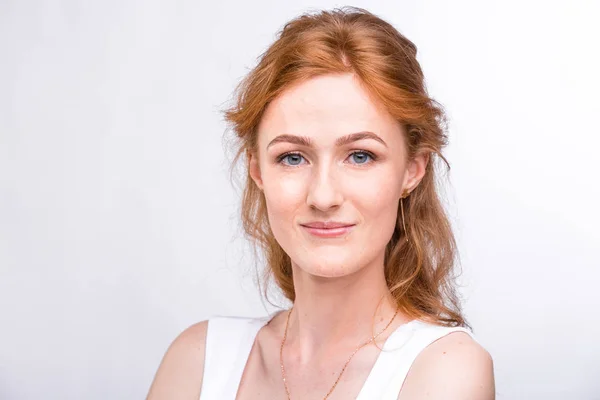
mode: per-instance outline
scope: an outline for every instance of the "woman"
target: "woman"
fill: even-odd
[[[246,233],[264,249],[270,273],[293,307],[263,318],[219,317],[190,326],[174,340],[160,365],[147,398],[160,399],[397,399],[494,400],[493,362],[488,352],[475,340],[461,312],[451,279],[456,251],[452,231],[436,191],[434,161],[448,141],[443,129],[444,114],[441,107],[426,94],[422,70],[416,59],[416,47],[389,24],[363,9],[345,8],[304,15],[288,23],[239,88],[236,106],[225,113],[241,143],[235,160],[245,154],[249,176],[243,197],[242,218]]]

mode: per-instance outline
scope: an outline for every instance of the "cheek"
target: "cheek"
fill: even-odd
[[[270,172],[263,178],[265,195],[270,203],[277,208],[281,207],[284,209],[303,200],[303,196],[305,183],[305,179],[297,174],[279,174]]]
[[[290,222],[294,223],[294,217],[297,213],[298,209],[301,208],[305,200],[304,180],[300,176],[277,174],[270,174],[263,179],[264,185],[264,193],[266,201],[270,224],[274,233],[283,229],[288,226]]]
[[[363,188],[371,188],[366,190],[354,191],[353,199],[359,211],[365,219],[366,223],[391,234],[394,228],[399,204],[401,182],[400,175],[395,171],[382,170],[381,173],[370,175],[367,181],[362,183]]]

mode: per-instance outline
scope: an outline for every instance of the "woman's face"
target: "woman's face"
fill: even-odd
[[[258,156],[250,156],[250,175],[265,195],[270,226],[277,241],[290,257],[294,266],[310,274],[323,277],[337,277],[353,273],[366,266],[377,264],[382,266],[385,248],[393,233],[397,219],[399,201],[404,190],[412,191],[424,174],[427,158],[420,156],[408,163],[403,138],[403,129],[384,108],[373,101],[352,74],[318,76],[290,88],[268,105],[258,129]],[[332,229],[309,228],[304,225],[330,221],[338,222],[351,227]]]

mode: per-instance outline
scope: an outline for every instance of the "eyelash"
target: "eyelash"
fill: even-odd
[[[347,156],[349,157],[353,156],[355,154],[365,154],[369,156],[372,160],[369,162],[367,162],[359,164],[354,164],[360,166],[367,165],[377,160],[377,157],[372,153],[368,151],[364,150],[356,150],[352,152]],[[287,167],[296,167],[300,165],[291,165],[282,163],[283,160],[287,157],[291,155],[297,155],[303,157],[301,153],[297,152],[287,152],[277,157],[277,162],[278,164],[282,164]]]

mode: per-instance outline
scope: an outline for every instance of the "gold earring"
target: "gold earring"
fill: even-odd
[[[403,199],[407,197],[411,193],[407,191],[406,190],[403,194],[403,195],[401,198],[401,212],[403,228],[405,236],[405,241],[408,242],[408,236],[405,224],[405,220],[403,208]]]

